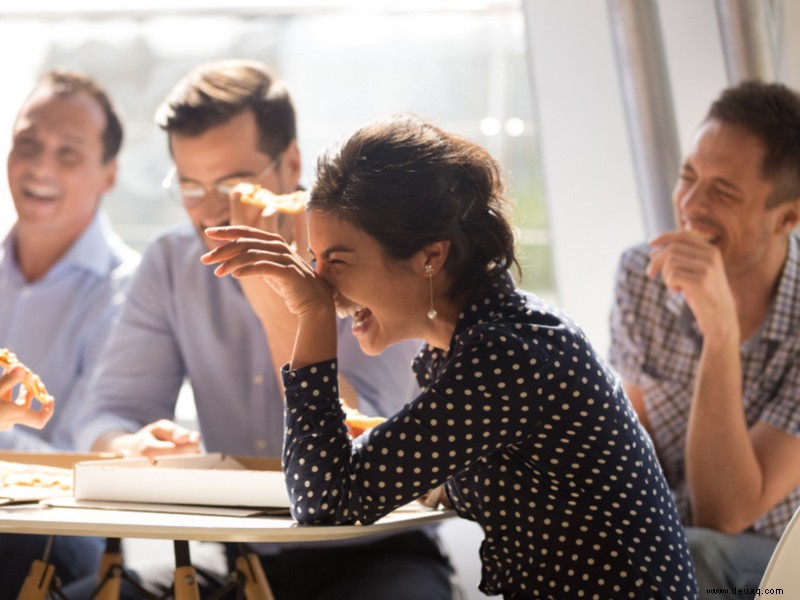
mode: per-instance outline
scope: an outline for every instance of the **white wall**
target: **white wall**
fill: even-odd
[[[600,352],[605,353],[609,345],[608,319],[617,259],[625,247],[643,240],[645,232],[614,57],[606,2],[595,0],[573,0],[564,3],[547,0],[522,0],[529,30],[529,54],[535,90],[544,174],[560,306],[582,325]],[[684,151],[709,104],[726,84],[720,39],[713,0],[662,0],[658,3],[681,146]]]
[[[529,52],[537,105],[537,116],[557,287],[560,306],[582,325],[599,350],[604,352],[608,344],[607,316],[616,259],[622,249],[642,238],[644,227],[636,193],[636,185],[617,79],[606,4],[595,0],[572,0],[568,2],[554,2],[550,0],[523,0],[529,32]]]

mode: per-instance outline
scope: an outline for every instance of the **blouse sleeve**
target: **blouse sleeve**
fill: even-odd
[[[455,348],[454,353],[433,383],[399,412],[352,442],[347,435],[343,415],[335,389],[337,366],[335,360],[284,373],[287,402],[284,465],[294,518],[303,523],[341,524],[359,522],[368,524],[426,493],[484,456],[520,441],[534,431],[538,401],[530,391],[534,377],[540,380],[538,394],[547,395],[547,388],[557,389],[565,379],[547,376],[548,361],[536,355],[533,346],[495,332],[483,332]]]

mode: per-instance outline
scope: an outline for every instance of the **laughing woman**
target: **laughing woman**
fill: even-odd
[[[312,265],[308,265],[276,235],[242,227],[209,230],[210,236],[229,242],[203,257],[221,276],[260,277],[280,293],[299,322],[292,363],[284,369],[287,408],[284,464],[294,517],[300,522],[325,524],[370,523],[444,483],[447,500],[462,517],[476,521],[483,528],[481,591],[510,599],[533,598],[665,599],[696,598],[696,583],[682,528],[651,443],[618,383],[577,326],[557,310],[515,287],[509,269],[515,264],[514,239],[499,167],[483,148],[413,117],[396,117],[365,126],[350,137],[336,153],[320,159],[316,181],[307,204]],[[365,352],[374,354],[403,339],[418,338],[426,341],[413,366],[421,388],[419,396],[387,421],[351,442],[337,392],[336,311],[353,314],[353,331]]]

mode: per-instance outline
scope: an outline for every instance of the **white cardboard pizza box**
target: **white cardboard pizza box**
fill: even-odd
[[[76,500],[195,505],[251,507],[289,507],[289,500],[279,458],[230,456],[220,453],[208,453],[197,455],[178,455],[159,457],[154,462],[147,458],[135,457],[76,463],[74,493]]]
[[[120,457],[111,453],[29,452],[6,450],[0,452],[0,505],[34,502],[55,497],[71,496],[73,485],[73,467],[78,462],[88,460],[97,460]]]

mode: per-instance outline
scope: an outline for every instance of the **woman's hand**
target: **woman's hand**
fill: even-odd
[[[38,429],[42,429],[53,415],[52,404],[44,404],[40,410],[36,411],[14,403],[3,401],[0,405],[0,430],[6,430],[17,424],[24,425]],[[0,399],[12,393],[15,386],[21,383],[26,374],[24,367],[18,366],[11,369],[0,377]]]
[[[231,275],[236,278],[261,277],[282,297],[288,310],[297,316],[298,322],[290,366],[295,369],[336,357],[336,316],[332,290],[280,235],[245,226],[206,229],[206,233],[210,238],[227,242],[202,256],[204,264],[218,264],[214,272],[218,276]]]
[[[327,283],[316,275],[311,267],[280,235],[247,226],[232,226],[219,228],[208,228],[205,233],[211,238],[228,242],[204,255],[201,260],[207,265],[216,264],[215,275],[220,276],[230,275],[236,278],[260,277],[271,286],[283,299],[289,311],[301,318],[322,311],[334,312],[333,294]]]

